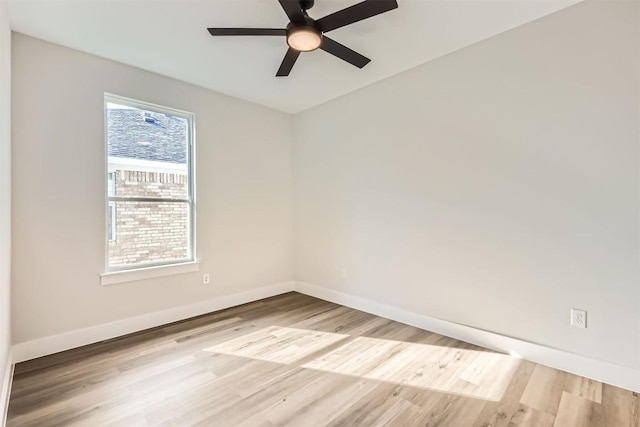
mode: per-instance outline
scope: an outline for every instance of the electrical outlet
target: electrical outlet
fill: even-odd
[[[201,283],[206,284],[204,285],[210,284],[210,274],[206,273],[204,274],[203,275],[203,282]]]
[[[340,274],[343,279],[346,279],[347,277],[347,269],[343,267],[340,270]]]
[[[571,309],[571,317],[570,322],[571,326],[577,327],[580,328],[586,328],[587,326],[587,313],[585,310],[575,309]]]

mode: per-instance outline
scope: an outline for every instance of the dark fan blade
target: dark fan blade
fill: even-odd
[[[394,9],[398,7],[397,0],[365,0],[365,1],[326,16],[316,21],[324,33],[374,16]]]
[[[208,30],[212,36],[286,36],[286,29],[279,29],[257,28],[208,28]]]
[[[295,63],[297,59],[300,54],[300,52],[291,48],[289,48],[282,62],[280,67],[277,72],[276,77],[288,76]]]
[[[292,23],[303,23],[305,22],[303,13],[300,5],[298,0],[279,0],[282,7]]]
[[[359,68],[362,68],[370,62],[371,60],[339,43],[323,35],[321,49]]]

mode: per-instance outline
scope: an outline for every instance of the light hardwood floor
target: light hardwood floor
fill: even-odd
[[[299,294],[291,293],[16,365],[7,426],[309,426],[444,426],[448,427],[549,426],[639,427],[640,398],[635,393],[515,358],[389,320]]]

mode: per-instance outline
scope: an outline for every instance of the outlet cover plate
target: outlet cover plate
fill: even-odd
[[[571,326],[577,327],[580,328],[586,328],[587,326],[587,313],[585,310],[577,309],[571,309],[571,317],[570,322]]]

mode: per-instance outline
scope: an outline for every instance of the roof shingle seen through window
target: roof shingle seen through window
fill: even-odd
[[[184,118],[136,109],[115,109],[109,108],[107,112],[107,143],[109,156],[154,161],[160,161],[181,164],[187,164],[187,131],[188,121]]]

